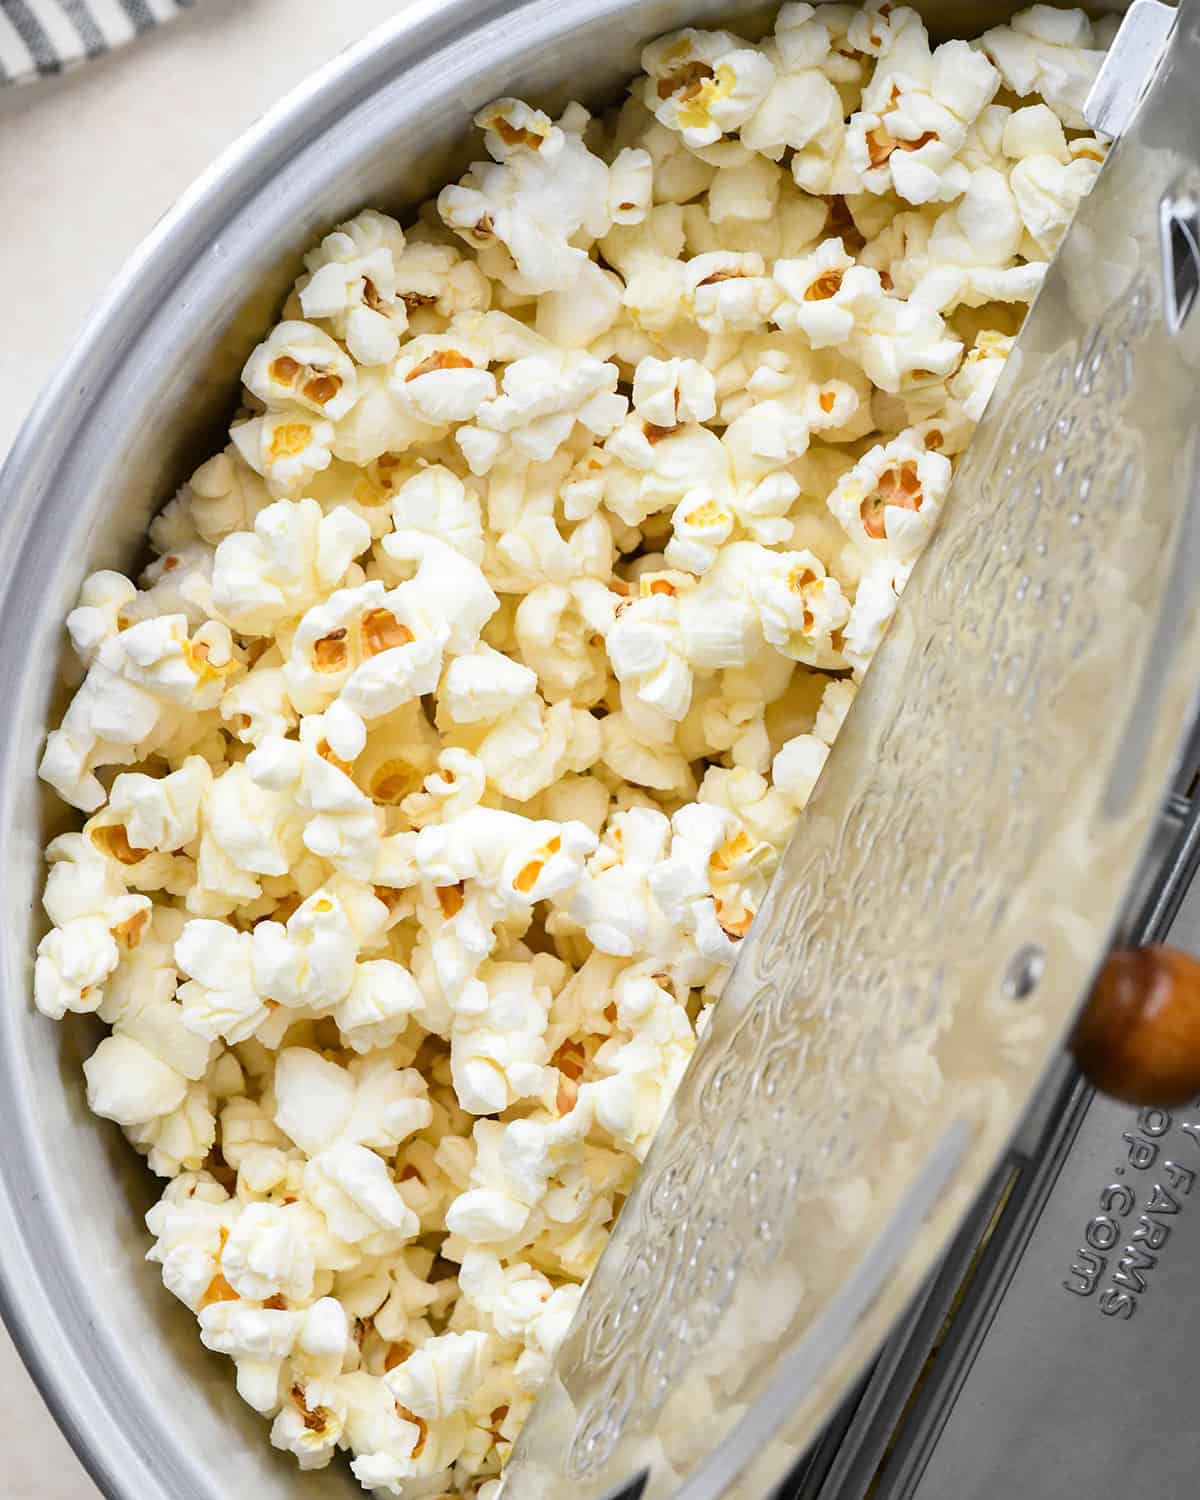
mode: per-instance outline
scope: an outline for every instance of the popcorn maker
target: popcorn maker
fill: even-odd
[[[915,609],[903,613],[856,711],[856,735],[827,775],[746,963],[620,1227],[510,1485],[513,1496],[707,1495],[772,1492],[808,1450],[788,1493],[824,1499],[868,1491],[934,1496],[1011,1486],[1016,1432],[1055,1431],[1046,1396],[1079,1389],[1052,1375],[1012,1387],[1039,1328],[1076,1318],[1089,1339],[1151,1326],[1189,1218],[1191,1115],[1115,1111],[1071,1089],[1060,1050],[1074,1011],[1113,934],[1134,938],[1133,911],[1159,933],[1190,870],[1192,813],[1178,801],[1148,850],[1148,834],[1178,771],[1181,730],[1193,707],[1198,643],[1191,409],[1197,351],[1193,128],[1186,101],[1198,41],[1186,20],[1140,114],[1132,110],[1159,51],[1144,42],[1146,66],[1111,80],[1104,106],[1124,139],[1065,251],[962,472],[958,501]],[[65,599],[72,567],[127,561],[151,496],[169,492],[199,447],[266,315],[241,301],[249,283],[283,295],[287,259],[309,232],[371,201],[413,202],[444,178],[464,117],[502,92],[602,101],[636,65],[641,43],[673,26],[720,20],[723,6],[660,0],[528,0],[528,4],[429,7],[353,54],[271,118],[169,218],[108,303],[5,471],[4,607],[33,628],[29,651],[3,664],[14,719],[4,758],[0,835],[12,914],[4,955],[14,996],[25,982],[36,845],[28,749],[44,728],[55,651],[45,598]],[[54,1042],[15,1004],[1,1015],[5,1310],[58,1411],[110,1491],[144,1499],[294,1493],[294,1480],[260,1459],[254,1427],[156,1295],[125,1271],[146,1187],[79,1124],[77,1032]],[[1082,1184],[1051,1238],[1052,1318],[1026,1288],[1061,1185]],[[927,6],[934,28],[975,30],[1009,13]],[[335,1465],[308,1481],[312,1495],[342,1493],[349,1476]],[[1071,1409],[1083,1424],[1107,1397],[1097,1377]],[[184,1419],[160,1394],[175,1381],[194,1391]],[[1013,1390],[994,1452],[972,1455]],[[670,1428],[676,1474],[654,1473]],[[1087,1171],[1074,1171],[1094,1123],[1100,1134]],[[1054,1452],[1036,1470],[1075,1483]],[[1175,1482],[1185,1462],[1171,1447],[1163,1472]]]

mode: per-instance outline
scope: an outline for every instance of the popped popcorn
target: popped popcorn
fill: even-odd
[[[197,1316],[202,1343],[234,1361],[237,1389],[303,1470],[347,1454],[362,1486],[406,1499],[492,1493],[632,1183],[949,492],[953,469],[1004,372],[1021,314],[1106,155],[1079,112],[1109,29],[1038,3],[978,40],[932,43],[916,11],[888,0],[853,7],[790,0],[761,44],[726,30],[683,29],[649,44],[625,103],[597,120],[572,103],[556,118],[511,97],[478,113],[486,155],[408,226],[365,208],[311,248],[279,320],[243,366],[244,400],[223,450],[196,469],[149,529],[155,558],[139,576],[93,573],[66,621],[79,686],[46,743],[40,773],[87,821],[50,843],[32,999],[48,1018],[87,1012],[111,1029],[83,1064],[89,1105],[121,1128],[166,1187],[146,1220],[165,1285]]]

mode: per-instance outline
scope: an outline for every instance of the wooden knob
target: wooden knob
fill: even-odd
[[[1070,1042],[1076,1059],[1088,1079],[1105,1093],[1137,1105],[1179,1106],[1200,1094],[1200,961],[1171,947],[1158,945],[1113,951],[1107,959]]]

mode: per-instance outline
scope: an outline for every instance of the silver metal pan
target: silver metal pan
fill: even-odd
[[[1192,712],[1200,650],[1200,518],[1195,511],[1195,395],[1200,319],[1175,318],[1170,206],[1200,195],[1193,87],[1200,65],[1193,12],[1071,235],[956,483],[954,505],[856,706],[853,730],[829,768],[705,1043],[595,1278],[554,1392],[529,1429],[508,1493],[600,1496],[626,1484],[696,1497],[726,1493],[751,1463],[748,1493],[767,1494],[906,1305],[1033,1101],[1153,854],[1153,831]],[[0,879],[6,919],[0,944],[0,1304],[57,1417],[105,1493],[134,1500],[350,1495],[354,1480],[337,1468],[302,1478],[265,1446],[261,1426],[142,1258],[151,1184],[117,1132],[86,1116],[79,1063],[93,1039],[87,1026],[52,1028],[29,1005],[41,849],[53,829],[34,776],[41,738],[59,690],[61,622],[86,571],[134,560],[148,521],[230,415],[242,360],[274,316],[308,242],[363,204],[409,208],[453,172],[471,113],[497,94],[604,103],[635,70],[641,42],[676,25],[729,13],[702,0],[450,0],[411,8],[282,103],[198,182],[134,257],[31,418],[0,475],[0,692],[9,716],[0,756]],[[935,31],[976,33],[1008,8],[963,2],[921,6]],[[689,1454],[665,1453],[661,1438],[681,1409],[695,1413]]]

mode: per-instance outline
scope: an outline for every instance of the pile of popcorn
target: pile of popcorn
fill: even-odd
[[[66,625],[85,674],[43,757],[41,775],[88,821],[51,843],[35,1001],[46,1016],[94,1012],[112,1028],[84,1066],[91,1108],[119,1125],[168,1186],[147,1220],[166,1286],[196,1313],[204,1345],[234,1360],[239,1391],[307,1470],[348,1449],[362,1485],[393,1496],[489,1496],[921,549],[1030,300],[1106,148],[1085,130],[1080,106],[1112,30],[1038,4],[976,41],[932,45],[915,11],[874,0],[868,6],[787,4],[759,45],[723,31],[685,30],[650,44],[624,105],[598,120],[573,103],[559,120],[507,98],[477,116],[487,153],[408,229],[370,209],[332,231],[309,255],[279,324],[249,358],[228,448],[202,465],[151,527],[155,559],[137,585],[113,571],[90,576]]]

